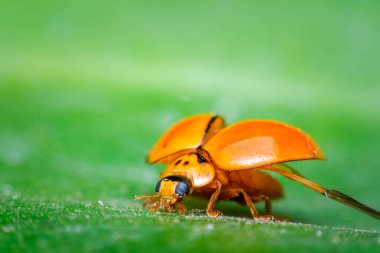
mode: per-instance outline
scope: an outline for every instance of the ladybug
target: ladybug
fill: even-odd
[[[263,220],[278,220],[271,213],[271,200],[283,197],[283,190],[278,181],[265,171],[271,171],[298,182],[314,190],[327,197],[354,208],[380,220],[380,212],[369,207],[338,191],[328,189],[306,179],[284,162],[313,159],[324,159],[324,155],[312,138],[299,129],[281,122],[269,120],[247,120],[225,127],[224,120],[221,116],[209,114],[200,114],[185,119],[175,124],[160,138],[151,151],[147,158],[147,162],[151,164],[157,163],[166,164],[166,168],[160,175],[160,179],[155,188],[156,194],[135,196],[136,199],[147,199],[144,205],[150,210],[164,210],[185,213],[186,209],[181,201],[190,195],[197,195],[209,199],[206,209],[206,214],[211,217],[216,217],[223,214],[213,208],[218,200],[234,200],[247,205],[254,219]],[[258,202],[264,202],[266,215],[260,215],[253,205]]]

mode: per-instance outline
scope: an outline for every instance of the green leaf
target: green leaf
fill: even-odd
[[[330,189],[336,189],[376,209],[380,210],[379,185],[380,102],[379,98],[380,20],[378,2],[346,1],[303,2],[235,1],[156,1],[81,2],[68,0],[40,2],[1,1],[0,9],[0,252],[324,252],[378,252],[380,245],[380,224],[378,220],[335,202],[283,177],[276,177],[284,187],[286,197],[273,203],[273,214],[288,218],[292,222],[264,223],[252,221],[247,207],[223,200],[215,207],[225,215],[216,219],[206,217],[204,211],[207,199],[190,199],[184,203],[189,211],[186,215],[162,212],[152,213],[142,208],[142,202],[132,200],[135,195],[152,194],[162,167],[145,165],[145,157],[160,135],[173,123],[192,114],[210,112],[223,116],[228,124],[251,118],[262,118],[282,121],[300,128],[312,136],[326,155],[327,161],[303,161],[289,164],[307,178]],[[264,206],[260,202],[257,209],[262,212]]]

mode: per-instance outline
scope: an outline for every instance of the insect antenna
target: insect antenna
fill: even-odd
[[[157,192],[156,194],[146,195],[139,195],[134,197],[135,200],[140,200],[146,198],[154,198],[159,197],[159,195]]]

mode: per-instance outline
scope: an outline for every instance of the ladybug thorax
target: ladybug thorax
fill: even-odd
[[[176,176],[186,178],[191,181],[192,184],[195,188],[205,186],[213,180],[215,176],[215,172],[214,167],[205,155],[203,155],[197,152],[198,153],[192,153],[183,155],[179,157],[170,163],[166,169],[162,172],[160,178],[164,178],[168,176]]]

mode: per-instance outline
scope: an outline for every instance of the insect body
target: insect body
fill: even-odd
[[[167,164],[167,168],[161,173],[160,178],[156,186],[156,194],[136,196],[136,199],[148,198],[144,205],[150,210],[158,210],[162,209],[170,211],[176,210],[181,213],[186,212],[181,200],[192,194],[210,199],[206,208],[207,215],[213,217],[221,215],[220,211],[214,210],[214,206],[218,200],[234,200],[247,205],[252,215],[256,219],[271,220],[275,218],[271,214],[271,200],[283,197],[283,190],[278,181],[264,171],[272,171],[298,182],[330,198],[359,210],[380,220],[380,213],[369,207],[340,192],[327,189],[302,177],[299,173],[283,162],[312,159],[324,159],[324,155],[313,140],[301,130],[283,123],[267,120],[247,120],[225,127],[223,117],[207,114],[201,114],[182,120],[169,129],[159,140],[153,148],[147,158],[147,163],[160,163]],[[262,200],[265,204],[266,215],[260,215],[253,204]]]

